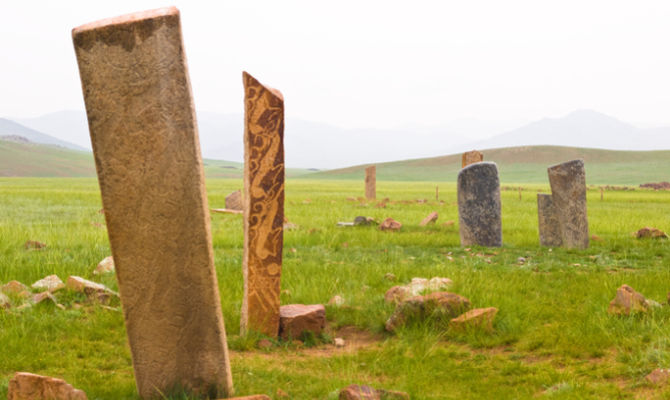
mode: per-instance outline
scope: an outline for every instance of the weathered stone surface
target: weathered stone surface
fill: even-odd
[[[25,285],[19,281],[13,280],[4,285],[0,287],[0,291],[4,292],[6,294],[10,294],[25,298],[30,296],[30,289]]]
[[[492,247],[502,247],[501,208],[499,178],[496,164],[492,162],[478,162],[462,169],[458,175],[458,200],[460,237],[462,246],[478,245]]]
[[[557,212],[553,204],[552,195],[539,193],[537,196],[538,218],[538,225],[540,245],[544,246],[553,247],[561,246],[562,242],[560,226],[558,219]]]
[[[345,340],[342,338],[336,337],[334,340],[334,345],[337,347],[344,347],[345,345]]]
[[[457,329],[470,328],[472,327],[477,328],[482,328],[492,332],[493,328],[493,321],[498,311],[498,309],[494,307],[490,307],[486,308],[479,308],[470,310],[451,320],[452,326]]]
[[[553,205],[557,215],[561,233],[562,245],[568,248],[589,248],[589,236],[586,201],[586,195],[585,172],[583,160],[573,160],[565,163],[555,165],[548,168],[549,181],[551,186]]]
[[[663,231],[656,228],[650,227],[644,227],[639,230],[635,233],[635,237],[639,239],[642,238],[663,239],[667,239],[668,235]]]
[[[76,389],[71,385],[61,379],[33,374],[25,372],[18,372],[9,380],[8,391],[8,400],[87,400],[87,396],[83,391]]]
[[[393,331],[411,319],[423,319],[432,315],[439,317],[447,317],[452,318],[471,308],[469,299],[453,293],[445,292],[436,292],[423,296],[415,296],[405,300],[398,304],[394,312],[387,321],[385,326],[387,331]]]
[[[245,192],[244,205],[244,254],[243,258],[244,292],[241,316],[241,332],[245,333],[251,330],[273,337],[277,336],[279,328],[280,285],[282,261],[284,207],[284,101],[280,91],[264,86],[245,71],[243,78],[245,93],[245,132],[244,136],[245,150],[244,188]]]
[[[630,315],[631,313],[642,312],[647,312],[650,307],[650,302],[642,295],[629,286],[625,284],[618,288],[615,297],[610,303],[608,309],[608,313],[619,315]]]
[[[367,200],[372,200],[376,199],[376,166],[370,166],[365,169],[365,195]]]
[[[408,394],[403,392],[386,390],[384,389],[375,389],[366,385],[350,385],[339,392],[339,400],[409,400],[410,398]]]
[[[11,303],[9,298],[4,293],[0,291],[0,308],[7,308],[11,307]]]
[[[300,338],[303,332],[308,331],[318,335],[322,332],[325,327],[326,321],[325,307],[320,304],[314,305],[293,304],[280,307],[280,321],[279,334],[281,338],[285,340],[291,338],[296,339]]]
[[[132,14],[91,23],[74,29],[72,33],[78,63],[112,254],[114,258],[138,391],[142,398],[152,398],[168,394],[177,387],[202,395],[217,396],[233,393],[226,339],[214,266],[209,215],[195,114],[181,33],[179,11],[173,7]]]
[[[437,221],[438,217],[438,213],[436,212],[431,212],[430,214],[421,221],[420,226],[425,226],[431,223],[435,223]]]
[[[225,199],[225,205],[226,209],[231,210],[238,210],[242,211],[243,209],[242,195],[240,189],[229,194]]]
[[[434,277],[430,279],[414,277],[409,284],[402,286],[394,286],[387,290],[385,294],[385,301],[388,303],[398,303],[410,297],[416,296],[426,291],[435,291],[448,289],[453,283],[452,279],[440,277]]]
[[[398,303],[409,297],[410,297],[410,291],[408,287],[404,286],[394,286],[386,291],[384,298],[387,303]]]
[[[65,285],[61,279],[56,275],[50,275],[33,283],[31,286],[33,289],[40,290],[46,290],[52,292],[59,290],[65,287]]]
[[[663,385],[667,384],[670,379],[670,369],[665,369],[657,368],[645,377],[645,380],[650,383],[656,385]]]
[[[353,222],[354,227],[355,226],[365,226],[375,224],[375,222],[374,218],[370,217],[362,216],[356,216]]]
[[[93,274],[98,275],[102,274],[113,273],[115,270],[114,261],[112,256],[108,256],[99,262],[99,263],[93,272]]]
[[[462,168],[475,163],[484,161],[483,160],[483,155],[481,152],[474,150],[471,151],[463,153],[462,158]]]
[[[101,294],[117,295],[115,292],[104,285],[76,276],[69,276],[66,282],[66,286],[71,290],[84,293],[89,297],[94,296]]]
[[[402,223],[391,218],[387,218],[380,224],[379,229],[382,230],[386,230],[395,231],[400,230],[401,226],[402,228]]]

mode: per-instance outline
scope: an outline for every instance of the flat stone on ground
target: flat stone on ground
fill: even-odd
[[[20,282],[15,280],[13,280],[0,287],[0,291],[5,292],[3,293],[15,295],[23,297],[28,297],[30,294],[30,290],[27,286]]]
[[[493,321],[498,311],[498,309],[494,307],[489,307],[487,308],[479,308],[470,310],[451,320],[452,325],[456,328],[482,328],[492,332],[493,328]]]
[[[647,312],[650,307],[648,300],[641,294],[636,291],[631,287],[625,284],[618,288],[615,297],[610,303],[608,309],[608,313],[618,315],[629,315],[632,313],[643,312]]]
[[[305,331],[313,333],[316,336],[320,335],[325,327],[326,319],[325,307],[320,304],[312,305],[293,304],[280,307],[279,335],[283,340],[294,339],[299,339]]]
[[[667,384],[670,379],[670,369],[665,369],[657,368],[645,377],[646,381],[652,384],[661,386]]]
[[[25,372],[18,372],[9,380],[8,391],[8,400],[87,400],[87,396],[83,391],[76,389],[71,385],[61,379],[33,374]]]
[[[56,275],[50,275],[46,277],[35,282],[31,286],[32,288],[38,290],[46,290],[52,292],[59,290],[65,287],[65,283]]]
[[[430,316],[454,318],[470,308],[470,300],[457,294],[446,292],[435,292],[421,296],[414,296],[399,303],[391,316],[386,323],[386,330],[391,332],[403,325],[410,319],[424,319]]]
[[[379,227],[380,230],[387,231],[385,230],[391,231],[395,231],[400,230],[401,226],[402,228],[402,223],[391,218],[386,218],[381,224]]]

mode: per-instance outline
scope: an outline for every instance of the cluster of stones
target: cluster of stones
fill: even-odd
[[[589,234],[586,201],[586,193],[585,170],[583,160],[574,160],[548,167],[548,174],[552,194],[537,194],[539,236],[541,245],[550,247],[563,246],[567,248],[589,248]]]
[[[402,286],[393,286],[385,293],[385,302],[396,305],[394,312],[386,322],[385,327],[387,331],[392,332],[412,320],[422,320],[428,318],[435,318],[439,320],[448,319],[450,326],[454,329],[483,329],[489,331],[493,331],[493,321],[499,309],[493,307],[472,309],[470,300],[460,295],[442,290],[448,289],[453,283],[449,278],[435,277],[430,279],[422,278],[413,278],[409,284]]]

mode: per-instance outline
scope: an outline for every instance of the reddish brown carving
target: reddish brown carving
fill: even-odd
[[[284,102],[281,93],[277,90],[265,87],[245,71],[243,77],[245,92],[245,131],[244,210],[245,214],[244,231],[245,235],[243,269],[244,275],[244,296],[241,317],[241,329],[243,333],[253,330],[275,338],[279,330],[280,283],[282,260],[284,210],[284,149],[283,145],[284,117]]]
[[[211,242],[210,221],[194,110],[181,33],[179,11],[175,8],[165,8],[92,23],[72,30],[112,253],[115,264],[138,391],[142,398],[163,398],[175,390],[185,389],[201,396],[220,397],[232,394],[232,381]]]

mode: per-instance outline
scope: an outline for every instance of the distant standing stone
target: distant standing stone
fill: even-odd
[[[461,246],[477,245],[495,247],[502,247],[501,207],[499,182],[497,166],[492,162],[478,162],[462,169],[458,175],[458,196],[459,222]]]
[[[239,210],[239,211],[243,210],[243,205],[241,191],[237,190],[229,194],[225,199],[225,208],[231,210]]]
[[[471,151],[463,153],[462,158],[462,168],[475,163],[484,161],[483,160],[483,155],[481,152],[474,150]]]
[[[538,223],[540,246],[557,247],[562,245],[561,232],[557,214],[553,204],[552,195],[539,193],[537,195],[538,217]]]
[[[548,167],[548,172],[554,206],[557,213],[563,245],[568,248],[589,248],[589,235],[586,202],[585,168],[583,160],[579,159]]]
[[[365,192],[367,200],[372,200],[376,198],[376,166],[370,166],[365,169]]]

